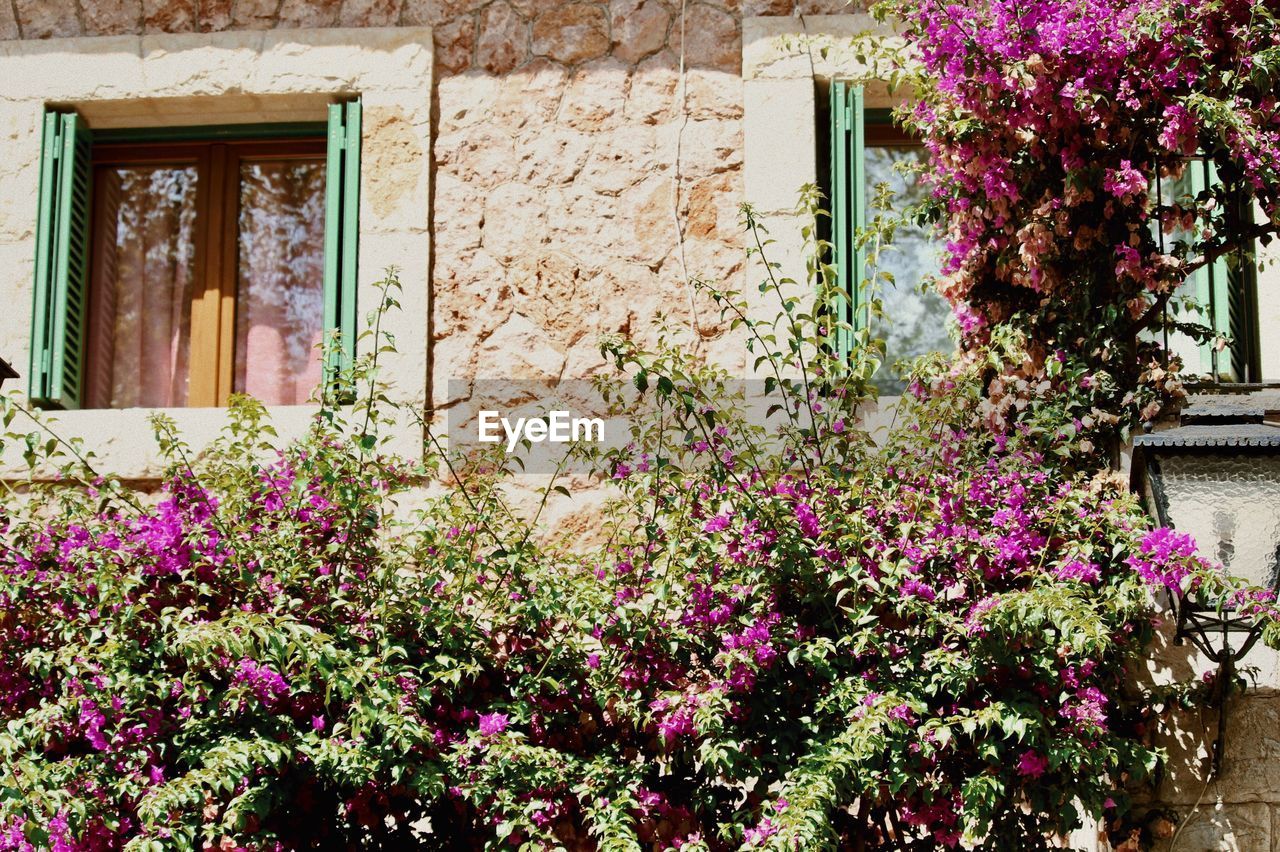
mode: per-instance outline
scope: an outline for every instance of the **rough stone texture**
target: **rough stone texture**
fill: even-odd
[[[1280,696],[1269,690],[1262,690],[1234,699],[1228,708],[1226,746],[1223,758],[1223,776],[1228,783],[1215,785],[1211,793],[1229,803],[1280,803]],[[1161,743],[1169,752],[1168,769],[1157,795],[1159,800],[1185,811],[1198,800],[1207,775],[1212,744],[1217,728],[1216,712],[1176,715],[1162,731]]]
[[[663,5],[655,0],[614,0],[610,5],[612,33],[612,52],[616,58],[630,62],[636,61],[661,49],[666,43],[671,14]]]
[[[442,73],[453,74],[461,73],[470,67],[476,44],[476,21],[471,17],[463,17],[432,29],[438,45],[436,52],[436,66]]]
[[[116,35],[136,32],[142,19],[142,0],[96,0],[82,5],[82,18],[86,35]]]
[[[402,21],[406,25],[436,27],[447,22],[455,21],[464,16],[472,14],[486,4],[486,0],[405,0]],[[436,40],[437,46],[442,46],[448,42],[437,33]]]
[[[81,31],[75,4],[61,0],[14,0],[13,9],[16,13],[22,37],[29,39],[38,39],[79,35]]]
[[[308,28],[331,27],[337,24],[343,0],[284,0],[279,13],[278,24],[279,28]]]
[[[201,0],[197,25],[199,32],[219,32],[227,29],[233,24],[233,10],[234,0]]]
[[[7,3],[0,3],[0,40],[18,39],[20,35],[12,4]]]
[[[742,17],[763,16],[784,16],[792,14],[794,3],[790,0],[746,0],[742,4]]]
[[[1266,852],[1272,849],[1272,814],[1269,806],[1260,804],[1217,807],[1211,802],[1191,813],[1176,840],[1176,849],[1201,852]],[[1165,843],[1156,847],[1157,852],[1172,852],[1171,844]]]
[[[276,12],[280,4],[280,0],[233,0],[232,19],[231,27],[240,30],[251,30],[270,29],[275,26]]]
[[[143,27],[145,33],[173,33],[190,32],[195,29],[199,14],[196,0],[143,0]]]
[[[339,19],[340,25],[346,27],[373,27],[392,26],[399,22],[402,12],[403,0],[347,0],[343,3]]]
[[[479,19],[479,34],[476,44],[476,61],[479,67],[490,74],[500,75],[510,72],[527,58],[529,34],[528,24],[511,5],[500,0],[485,8]]]
[[[686,65],[691,68],[711,68],[736,74],[740,70],[742,59],[741,33],[738,19],[724,10],[708,5],[689,5],[683,27],[683,36],[686,43]],[[681,46],[682,29],[678,17],[672,28],[670,43],[673,50],[679,51]]]
[[[572,3],[550,9],[539,15],[533,24],[533,51],[535,55],[544,56],[556,61],[571,65],[604,55],[609,50],[608,21],[606,11],[598,6],[585,3]]]

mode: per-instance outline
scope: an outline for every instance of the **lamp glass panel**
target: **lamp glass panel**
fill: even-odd
[[[1278,550],[1280,546],[1280,456],[1234,454],[1179,454],[1159,457],[1168,518],[1174,527],[1193,536],[1203,556],[1221,562],[1229,573],[1259,585],[1275,587]]]

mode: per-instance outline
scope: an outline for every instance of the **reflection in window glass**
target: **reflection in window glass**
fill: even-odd
[[[930,286],[921,292],[920,286],[926,277],[937,275],[940,270],[939,246],[930,228],[903,223],[896,230],[892,246],[881,251],[878,260],[878,271],[892,274],[895,284],[882,284],[880,295],[886,315],[871,330],[886,341],[886,360],[873,379],[882,394],[894,395],[903,393],[906,382],[902,372],[895,367],[896,362],[912,359],[931,352],[949,352],[955,347],[948,333],[949,304]],[[865,150],[865,168],[869,221],[880,215],[897,213],[924,200],[926,191],[914,173],[904,174],[894,167],[899,163],[919,163],[927,157],[925,149],[917,145],[868,146]],[[896,210],[887,211],[875,206],[875,187],[882,183],[890,185]]]
[[[186,405],[189,374],[189,330],[195,275],[196,168],[192,166],[156,166],[149,165],[99,168],[95,180],[94,252],[91,284],[86,401],[88,407],[171,407]]]
[[[320,382],[321,368],[318,346],[322,339],[325,164],[322,160],[243,160],[240,173],[238,259],[234,391],[249,394],[269,405],[304,404]]]

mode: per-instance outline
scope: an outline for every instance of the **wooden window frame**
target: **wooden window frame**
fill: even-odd
[[[194,252],[194,294],[191,306],[189,352],[190,371],[186,407],[225,406],[233,390],[236,331],[236,305],[239,286],[238,252],[240,204],[240,174],[243,161],[310,160],[325,164],[328,144],[322,131],[312,137],[143,141],[96,141],[92,150],[93,183],[96,190],[108,168],[131,165],[194,165],[196,169],[196,228]],[[91,232],[89,298],[93,300],[104,246],[98,229],[105,192],[94,192]],[[94,347],[90,346],[85,361],[91,361]],[[95,365],[86,362],[85,369],[91,372]]]

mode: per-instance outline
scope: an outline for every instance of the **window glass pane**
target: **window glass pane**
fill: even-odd
[[[243,160],[240,170],[238,260],[234,389],[272,405],[304,404],[320,382],[321,368],[318,346],[323,336],[323,272],[325,163],[319,159]]]
[[[91,287],[86,407],[166,407],[186,405],[187,398],[191,303],[195,280],[196,166],[129,165],[98,168],[95,178],[94,252]]]
[[[928,226],[902,225],[897,228],[891,248],[880,251],[877,268],[894,276],[895,285],[882,285],[880,294],[885,312],[884,320],[873,328],[874,333],[886,340],[886,361],[873,380],[884,395],[900,394],[905,388],[905,379],[894,367],[895,361],[911,359],[933,351],[949,352],[955,347],[948,333],[948,322],[951,312],[946,300],[930,286],[922,293],[920,286],[925,277],[935,275],[940,271],[939,245]],[[865,172],[869,222],[879,215],[896,212],[924,200],[927,189],[921,186],[915,174],[904,175],[894,167],[899,162],[919,163],[927,157],[925,149],[917,145],[868,145],[865,150]],[[876,187],[882,182],[890,186],[896,211],[887,211],[876,206]]]

